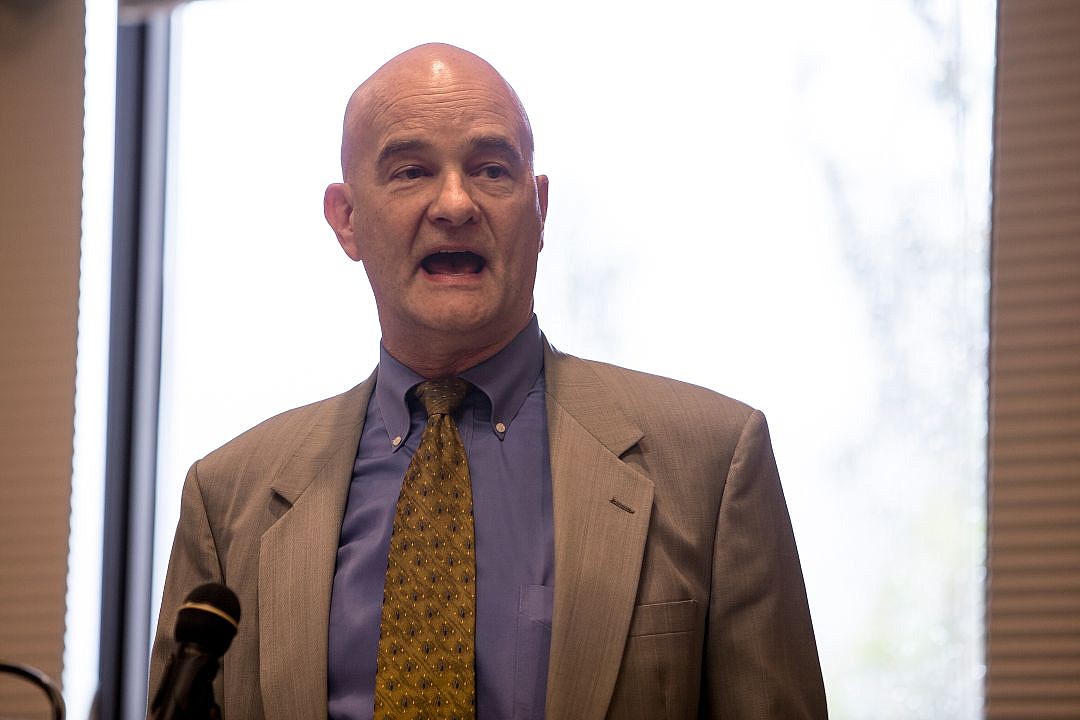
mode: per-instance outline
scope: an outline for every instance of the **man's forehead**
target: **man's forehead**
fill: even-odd
[[[459,83],[456,87],[430,91],[410,92],[408,88],[398,88],[396,92],[382,96],[360,110],[359,121],[370,130],[382,133],[425,127],[435,124],[437,128],[458,133],[469,132],[475,127],[505,128],[517,135],[525,121],[522,114],[504,95],[492,92],[485,87]]]
[[[467,73],[443,70],[439,72],[418,73],[395,77],[389,82],[377,82],[358,98],[354,108],[357,121],[372,126],[406,122],[411,118],[423,119],[423,115],[440,114],[445,120],[464,122],[474,121],[503,122],[515,126],[524,121],[524,112],[515,94],[500,77],[488,78]]]

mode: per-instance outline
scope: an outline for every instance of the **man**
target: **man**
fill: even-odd
[[[159,683],[176,610],[188,590],[202,582],[225,582],[239,594],[244,617],[216,688],[225,718],[458,717],[442,706],[444,689],[410,674],[394,619],[425,608],[453,636],[439,612],[469,621],[458,648],[468,674],[461,687],[465,717],[495,718],[821,718],[826,716],[824,692],[797,554],[763,415],[742,404],[698,387],[563,355],[546,344],[532,312],[532,293],[548,204],[548,179],[534,174],[532,129],[515,93],[486,61],[450,45],[424,45],[393,58],[355,91],[346,110],[342,152],[343,181],[326,188],[324,212],[347,256],[363,263],[375,296],[383,336],[380,365],[372,377],[343,395],[272,418],[201,460],[189,471],[159,622],[150,689]],[[417,545],[405,534],[413,486],[433,422],[467,455],[465,519],[451,521],[454,534],[475,519],[475,531],[452,541],[466,556],[465,586],[436,592],[413,587],[397,605],[399,549]],[[426,379],[461,378],[462,407],[427,411]],[[426,599],[447,592],[442,606]]]

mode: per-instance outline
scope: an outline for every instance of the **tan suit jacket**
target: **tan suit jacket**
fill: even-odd
[[[745,405],[702,388],[569,356],[547,348],[545,359],[554,520],[555,584],[546,715],[551,720],[718,718],[825,718],[825,699],[799,562],[763,415]],[[194,464],[187,477],[153,653],[150,689],[155,692],[170,648],[176,609],[190,589],[204,582],[224,582],[237,592],[244,613],[239,632],[225,658],[216,693],[225,719],[318,720],[326,717],[328,619],[338,537],[360,434],[376,375],[345,394],[273,417]]]

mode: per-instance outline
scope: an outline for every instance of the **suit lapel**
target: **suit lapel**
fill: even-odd
[[[267,720],[321,720],[327,716],[327,642],[329,609],[340,528],[355,456],[375,375],[369,379],[341,397],[320,421],[314,424],[272,482],[274,501],[282,504],[283,514],[261,537],[259,567],[260,674],[264,713]]]
[[[587,363],[546,348],[545,369],[553,496],[555,559],[554,606],[545,717],[554,720],[601,720],[606,714],[618,672],[635,601],[653,497],[653,481],[619,458],[642,438],[642,431],[613,404],[610,392]]]

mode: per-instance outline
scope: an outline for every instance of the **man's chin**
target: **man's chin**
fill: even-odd
[[[428,342],[437,342],[443,347],[482,347],[509,341],[517,329],[512,319],[512,314],[508,309],[471,303],[458,303],[446,301],[425,309],[414,317],[414,329],[417,337],[425,337]]]
[[[432,335],[442,335],[452,340],[458,338],[463,342],[467,340],[488,334],[497,334],[498,330],[497,316],[490,313],[471,311],[456,311],[451,307],[442,307],[436,312],[428,314],[423,318],[422,323],[427,332]]]

